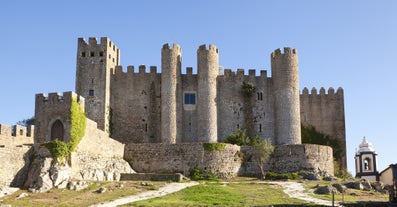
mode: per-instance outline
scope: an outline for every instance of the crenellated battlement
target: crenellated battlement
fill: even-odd
[[[208,48],[207,50],[207,45],[205,44],[201,45],[200,45],[197,51],[197,52],[206,51],[214,52],[218,53],[218,50],[216,46],[212,44],[210,44],[209,43]]]
[[[314,95],[318,95],[322,96],[327,95],[332,96],[334,95],[343,96],[343,88],[339,87],[335,94],[335,91],[333,87],[330,87],[326,93],[326,91],[324,87],[321,87],[318,94],[316,87],[315,89],[315,87],[312,88],[310,93],[309,94],[309,89],[306,87],[302,90],[301,95],[305,96]]]
[[[8,125],[0,124],[0,137],[6,136],[7,137],[33,137],[34,133],[34,125],[30,125],[27,127],[19,125],[14,125],[10,126]]]
[[[2,124],[0,124],[0,147],[13,146],[33,145],[34,135],[34,126],[30,125],[27,127],[19,125],[15,125],[11,126]]]
[[[81,37],[79,38],[78,39],[78,45],[81,46],[92,47],[96,47],[101,46],[105,48],[110,48],[113,50],[119,50],[115,44],[107,37],[102,37],[101,36],[100,41],[99,45],[96,37],[89,37],[88,41],[85,40],[85,38]]]
[[[260,74],[258,77],[256,74],[256,70],[254,69],[249,69],[248,71],[248,75],[245,75],[245,70],[240,68],[241,69],[237,69],[236,72],[230,69],[225,69],[224,71],[224,75],[220,75],[221,77],[223,76],[223,78],[229,78],[242,77],[247,76],[253,78],[255,77],[268,78],[266,70],[260,70]]]
[[[181,45],[179,45],[175,43],[172,44],[172,46],[171,48],[169,43],[167,43],[163,45],[162,50],[166,51],[167,50],[174,51],[180,53],[182,52],[182,50],[180,46]]]
[[[77,101],[78,103],[84,105],[84,97],[83,97],[79,95],[74,92],[65,92],[61,95],[60,93],[55,92],[53,93],[48,93],[48,97],[45,93],[36,94],[36,103],[54,104],[65,103],[71,103],[72,99],[78,100]]]
[[[135,71],[135,67],[130,65],[131,66],[127,66],[127,70],[125,73],[123,70],[123,66],[118,65],[120,66],[116,66],[114,70],[110,73],[113,75],[118,77],[120,76],[127,75],[131,75],[136,74],[134,75],[141,74],[158,74],[157,71],[157,67],[155,66],[151,66],[149,67],[149,71],[148,73],[146,65],[139,65],[138,67],[138,71]]]
[[[287,55],[296,55],[298,54],[297,50],[292,48],[286,47],[285,47],[283,51],[285,52],[283,54],[280,48],[275,50],[275,51],[271,53],[271,57],[274,58]]]

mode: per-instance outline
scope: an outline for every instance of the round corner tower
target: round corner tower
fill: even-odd
[[[162,142],[168,144],[175,144],[177,137],[177,83],[178,77],[181,73],[181,66],[182,52],[180,46],[174,43],[172,48],[170,48],[169,44],[164,44],[162,48],[161,57],[162,55],[161,65],[162,63],[161,86],[161,132]]]
[[[301,133],[300,110],[299,78],[298,69],[298,53],[295,49],[289,48],[284,48],[284,53],[282,53],[280,49],[275,50],[271,55],[271,66],[273,85],[274,113],[274,118],[275,140],[277,145],[294,144],[301,144]]]
[[[198,77],[198,96],[197,100],[198,120],[198,142],[217,142],[218,138],[217,131],[217,107],[216,103],[217,93],[217,79],[219,67],[219,56],[217,47],[214,45],[209,45],[209,48],[207,50],[206,45],[201,45],[197,51]]]

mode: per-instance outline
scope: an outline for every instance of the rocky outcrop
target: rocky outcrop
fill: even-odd
[[[111,181],[120,180],[120,173],[134,173],[126,161],[121,158],[113,157],[101,157],[96,155],[92,155],[88,153],[72,153],[71,159],[60,162],[52,158],[49,152],[45,147],[37,146],[37,150],[28,172],[28,178],[25,183],[25,187],[29,188],[30,192],[45,192],[54,187],[61,188],[67,187],[70,181],[79,180]]]

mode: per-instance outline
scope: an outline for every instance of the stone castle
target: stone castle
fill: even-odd
[[[125,73],[120,65],[120,49],[108,38],[102,37],[99,42],[94,38],[89,38],[88,42],[82,38],[78,39],[76,74],[76,93],[66,92],[62,95],[55,93],[36,95],[35,112],[35,126],[29,127],[29,136],[38,144],[58,139],[66,142],[70,141],[69,113],[72,99],[76,99],[86,113],[88,124],[84,140],[85,146],[78,147],[91,155],[112,156],[115,151],[127,161],[133,169],[139,172],[184,172],[194,167],[209,169],[221,175],[250,174],[254,167],[248,156],[250,149],[228,144],[223,152],[206,152],[202,143],[212,143],[221,142],[229,135],[241,129],[245,129],[249,135],[270,139],[277,148],[267,167],[271,170],[282,172],[307,169],[333,174],[332,148],[316,145],[301,145],[301,125],[312,126],[325,134],[338,138],[345,150],[345,126],[343,89],[334,90],[330,88],[327,94],[322,87],[319,92],[314,88],[309,92],[306,87],[300,95],[298,68],[298,51],[290,48],[278,49],[271,54],[271,78],[263,69],[258,77],[255,70],[249,70],[247,75],[242,68],[236,72],[219,66],[219,52],[215,45],[201,45],[197,51],[197,74],[193,74],[193,70],[190,66],[182,74],[182,51],[180,46],[165,44],[161,50],[161,73],[152,65],[149,70],[142,64],[136,72],[133,66],[128,66]],[[0,140],[11,140],[4,134],[11,134],[10,126],[0,125]],[[341,166],[346,168],[346,156],[342,155]],[[107,148],[105,143],[112,143],[117,149]],[[87,140],[91,140],[98,144],[91,146]],[[18,134],[19,125],[12,133]],[[242,158],[238,152],[246,153]],[[248,90],[244,90],[244,86],[248,86]],[[117,141],[125,147],[115,143]]]

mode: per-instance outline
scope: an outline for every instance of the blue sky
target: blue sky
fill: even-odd
[[[0,8],[0,36],[1,42],[0,56],[1,80],[0,123],[11,125],[20,120],[34,115],[34,94],[39,93],[74,91],[77,37],[97,37],[108,36],[121,49],[121,63],[125,69],[127,65],[154,65],[160,67],[160,49],[164,43],[177,43],[181,45],[183,53],[183,68],[190,66],[196,68],[196,50],[200,44],[216,44],[220,53],[220,64],[226,68],[265,69],[270,70],[270,53],[277,48],[292,47],[299,51],[300,77],[301,88],[344,87],[349,172],[355,174],[354,165],[354,152],[365,135],[378,152],[378,169],[382,170],[390,164],[397,163],[394,153],[397,124],[397,98],[393,91],[397,91],[397,70],[395,62],[397,58],[397,1],[390,0],[376,1],[351,0],[347,1],[295,1],[244,1],[222,0],[179,1],[175,0],[161,1],[25,1],[15,0],[3,2]]]

